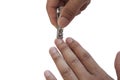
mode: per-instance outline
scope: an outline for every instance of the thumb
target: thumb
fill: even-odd
[[[115,60],[115,67],[118,79],[119,80],[120,80],[120,52],[118,52],[118,53]]]
[[[58,20],[58,25],[62,27],[63,27],[67,26],[76,15],[76,14],[79,10],[81,6],[82,7],[83,4],[85,4],[86,0],[69,0],[63,8],[61,12],[60,16]]]

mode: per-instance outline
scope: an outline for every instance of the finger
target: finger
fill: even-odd
[[[59,53],[56,48],[52,47],[51,49],[50,47],[50,54],[54,61],[57,67],[61,74],[64,79],[65,80],[79,80],[77,78],[69,66],[68,66],[63,58]]]
[[[80,46],[80,44],[71,38],[67,38],[66,41],[69,46],[73,51],[77,57],[78,57],[81,62],[85,67],[88,71],[88,72],[92,74],[96,74],[102,71],[102,70],[98,65],[87,51]]]
[[[83,4],[82,7],[79,7],[81,8],[77,11],[76,15],[80,14],[83,10],[85,10],[90,2],[90,0],[89,0]]]
[[[76,75],[78,78],[79,80],[80,78],[80,80],[84,78],[84,75],[89,76],[88,72],[86,70],[79,60],[74,54],[64,41],[60,39],[56,39],[55,41],[56,45],[62,54],[67,63]]]
[[[81,6],[80,11],[82,11],[86,9],[90,2],[90,0],[87,1]]]
[[[47,12],[51,22],[54,26],[57,26],[57,15],[56,11],[57,13],[57,9],[59,2],[59,0],[47,0],[47,2],[46,6]]]
[[[58,20],[58,25],[62,27],[63,27],[67,26],[76,15],[76,14],[78,11],[86,1],[87,0],[69,0],[65,6],[64,7],[61,13],[61,15],[59,19]]]
[[[87,6],[87,4],[85,4],[77,11],[76,16],[80,14]]]
[[[90,2],[90,0],[89,0],[85,2],[82,7],[79,7],[81,8],[77,11],[76,16],[80,14],[82,11],[86,9]]]
[[[120,52],[118,52],[118,53],[115,60],[115,67],[118,79],[119,80],[120,80]]]
[[[44,77],[45,75],[46,80],[57,80],[55,76],[49,71],[48,70],[44,72]]]

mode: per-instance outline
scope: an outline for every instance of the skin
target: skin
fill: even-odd
[[[50,54],[56,65],[59,71],[63,78],[63,80],[115,80],[113,79],[99,66],[91,56],[78,42],[71,38],[67,38],[65,43],[63,40],[57,39],[55,41],[56,47],[51,47],[49,53],[50,51]],[[118,53],[115,60],[115,67],[118,79],[119,80],[120,80],[120,52],[118,52]],[[46,70],[44,74],[46,79],[47,80],[57,80],[57,78],[48,70]]]
[[[90,2],[90,0],[47,0],[46,8],[47,10],[48,15],[52,24],[56,27],[59,25],[60,26],[63,28],[67,26],[73,19],[73,18],[84,10]],[[61,8],[60,13],[60,15],[57,21],[57,8]]]

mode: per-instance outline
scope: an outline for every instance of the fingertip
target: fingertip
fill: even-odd
[[[55,39],[55,41],[54,41],[56,45],[58,45],[62,43],[64,41],[61,39]]]
[[[49,77],[51,74],[52,73],[48,70],[47,69],[44,73],[45,78],[46,77]]]
[[[55,76],[48,70],[47,69],[44,73],[44,75],[46,79],[47,80],[57,80]]]
[[[49,53],[52,54],[53,52],[53,54],[57,52],[57,49],[55,47],[51,47],[49,50]]]
[[[73,39],[71,37],[67,37],[69,38],[66,38],[66,42],[69,44],[72,43]]]

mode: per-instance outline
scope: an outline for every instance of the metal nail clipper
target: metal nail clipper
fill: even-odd
[[[57,28],[57,39],[63,39],[63,27],[62,29],[59,25]],[[59,18],[60,14],[60,8],[58,8],[57,11],[57,20]]]

